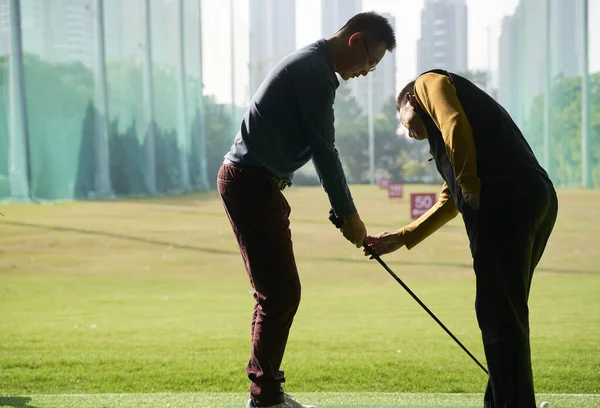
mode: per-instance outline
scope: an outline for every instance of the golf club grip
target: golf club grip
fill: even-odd
[[[429,309],[412,291],[385,263],[369,246],[366,242],[362,245],[368,253],[383,266],[386,270],[419,304],[446,332],[471,358],[488,376],[489,374],[487,370],[451,332]]]

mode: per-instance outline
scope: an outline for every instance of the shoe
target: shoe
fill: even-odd
[[[284,393],[284,400],[286,405],[284,406],[287,408],[317,408],[316,406],[312,405],[305,405],[301,403],[291,396],[290,394]]]
[[[265,408],[288,408],[288,406],[285,402],[283,403],[278,404],[274,405],[271,405]],[[246,407],[247,408],[258,408],[257,406],[253,404],[252,399],[249,399],[247,404]]]
[[[284,402],[279,404],[269,406],[268,408],[318,408],[313,405],[305,405],[296,400],[295,398],[288,394],[284,392]],[[257,408],[253,403],[251,398],[250,400],[249,398],[246,408]]]

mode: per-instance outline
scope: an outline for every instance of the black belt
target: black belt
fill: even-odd
[[[223,163],[229,165],[231,165],[242,168],[246,167],[258,169],[263,170],[270,179],[274,184],[274,185],[278,190],[283,191],[286,187],[291,186],[291,183],[286,179],[282,177],[276,176],[272,174],[264,167],[250,164],[244,164],[233,162],[227,159],[225,159]]]

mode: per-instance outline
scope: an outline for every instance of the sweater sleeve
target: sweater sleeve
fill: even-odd
[[[419,77],[415,84],[415,94],[420,105],[429,114],[440,131],[446,146],[449,159],[453,167],[455,176],[463,192],[479,192],[481,185],[477,170],[477,160],[472,128],[456,93],[454,86],[445,75],[434,73],[428,73]]]

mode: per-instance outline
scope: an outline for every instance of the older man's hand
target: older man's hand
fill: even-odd
[[[403,235],[398,232],[384,232],[374,236],[367,236],[366,242],[375,254],[379,255],[379,256],[393,252],[401,248],[405,245],[405,241]],[[373,260],[373,256],[365,249],[363,249],[364,255]]]

